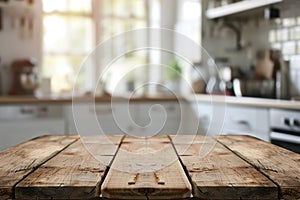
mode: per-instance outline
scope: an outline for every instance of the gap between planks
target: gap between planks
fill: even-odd
[[[191,177],[186,166],[184,164],[177,150],[173,141],[172,136],[168,135],[169,140],[170,140],[174,150],[175,150],[177,157],[181,165],[181,166],[183,169],[188,180],[189,181],[192,188],[192,192],[191,197],[192,199],[195,194],[196,192],[197,187],[196,189],[195,183],[194,185]]]
[[[240,153],[237,151],[232,150],[232,149],[217,139],[217,137],[215,138],[214,139],[223,146],[234,154],[236,155],[243,160],[249,164],[258,171],[272,182],[279,188],[280,188],[280,185],[276,182],[270,178],[270,176],[263,171],[261,171],[261,169],[256,165],[251,162]]]
[[[56,156],[63,151],[76,142],[80,139],[79,137],[77,138],[75,138],[74,141],[67,145],[62,149],[56,152],[51,155],[50,156],[50,157],[42,162],[38,165],[34,167],[32,171],[30,172],[17,182],[14,184],[13,189],[13,199],[15,199],[15,194],[16,186],[25,179],[33,173],[41,166]],[[76,137],[75,134],[74,136],[70,136],[72,137]],[[31,140],[37,139],[35,138]]]
[[[29,199],[33,198],[42,199],[47,199],[51,198],[56,199],[87,199],[99,197],[100,186],[104,177],[106,171],[111,162],[112,158],[114,157],[123,137],[121,136],[116,137],[111,135],[108,140],[100,136],[97,137],[93,136],[91,137],[83,137],[67,148],[55,157],[42,165],[33,173],[17,185],[16,190],[16,198],[21,199]],[[115,141],[110,143],[110,139]],[[89,153],[94,151],[94,154]]]
[[[229,137],[221,136],[217,136],[217,140],[231,150],[236,153],[264,175],[277,185],[279,190],[278,193],[280,199],[300,199],[300,155],[290,151],[274,145],[253,137],[249,136],[233,136]]]
[[[169,137],[170,136],[161,135],[149,138],[140,138],[128,136],[124,139],[108,173],[101,188],[102,194],[104,198],[113,199],[178,199],[190,198],[192,187],[190,182],[187,177],[185,172],[172,143]],[[162,161],[172,161],[172,163],[167,164]]]
[[[174,138],[173,142],[183,163],[186,167],[187,171],[191,177],[192,181],[194,196],[201,199],[247,199],[251,198],[268,199],[278,199],[278,190],[277,186],[258,171],[238,156],[230,151],[211,137],[203,136],[198,135],[194,138],[192,142],[188,141],[184,141],[185,137],[183,136],[177,136],[178,140]],[[200,158],[197,154],[203,150],[209,153]]]
[[[65,148],[78,140],[79,138],[72,136],[50,135],[43,136],[37,137],[13,147],[7,149],[1,152],[0,153],[0,157],[1,161],[0,166],[0,194],[1,200],[6,199],[11,199],[15,198],[15,187],[18,183],[26,178],[40,166],[45,163],[50,159],[54,157]],[[45,145],[51,148],[46,150],[44,145]],[[65,140],[59,140],[63,138]]]

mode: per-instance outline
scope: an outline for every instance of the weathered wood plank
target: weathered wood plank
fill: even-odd
[[[271,144],[255,138],[248,136],[221,136],[216,139],[228,148],[253,165],[257,169],[262,172],[272,180],[279,186],[279,198],[288,200],[293,199],[300,199],[300,155],[289,151]]]
[[[147,138],[135,138],[127,136],[124,140],[107,175],[101,188],[103,197],[107,198],[118,199],[178,199],[191,197],[191,186],[179,161],[175,151],[168,137],[166,136],[162,136]]]
[[[198,136],[194,143],[189,145],[188,149],[181,153],[180,157],[188,172],[192,180],[194,188],[194,194],[197,198],[204,199],[277,199],[277,189],[276,185],[246,162],[217,142],[214,142],[213,139]],[[174,144],[176,149],[182,149],[183,142],[178,142]]]
[[[215,142],[213,138],[208,136],[202,135],[170,135],[169,137],[171,138],[172,142],[172,143],[177,144],[184,144],[201,143],[205,143],[210,142],[208,143]]]
[[[123,140],[123,143],[129,142],[134,143],[145,143],[149,142],[156,143],[154,142],[161,143],[165,143],[170,144],[170,140],[168,136],[166,135],[157,135],[152,137],[148,137],[134,136],[127,135]]]
[[[16,186],[16,198],[21,199],[45,199],[43,198],[52,199],[88,199],[96,197],[100,195],[100,185],[108,164],[109,164],[118,148],[118,145],[110,144],[105,139],[100,137],[85,137],[70,146],[55,157],[38,168],[37,170],[22,181]],[[118,136],[119,142],[120,142],[123,136]],[[116,140],[115,135],[113,140]]]
[[[214,147],[214,145],[218,142],[211,137],[209,137],[201,135],[177,135],[175,136],[173,135],[169,137],[171,138],[174,145],[176,146],[176,150],[179,156],[198,156],[203,157],[207,155]],[[200,149],[192,148],[190,148],[191,144],[202,144]]]
[[[5,150],[0,153],[0,199],[10,199],[14,198],[13,187],[21,180],[42,164],[59,153],[61,151],[69,145],[76,141],[80,137],[76,136],[60,136],[54,135],[52,136],[45,136],[39,137],[11,148]]]

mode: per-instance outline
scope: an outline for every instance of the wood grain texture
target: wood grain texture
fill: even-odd
[[[300,155],[255,138],[248,136],[221,136],[216,139],[223,144],[248,162],[257,169],[263,173],[272,180],[279,186],[279,198],[288,200],[293,199],[300,199]]]
[[[66,199],[98,199],[101,191],[103,197],[113,199],[189,199],[192,192],[191,181],[195,198],[206,199],[300,199],[300,155],[248,136],[219,136],[214,138],[202,136],[169,136],[162,135],[146,138],[127,136],[97,136],[83,137],[79,140],[79,136],[44,136],[24,143],[12,148],[0,152],[0,199]],[[109,171],[106,165],[112,165]],[[179,161],[176,150],[181,159]]]
[[[127,137],[124,140],[107,175],[101,188],[103,197],[114,199],[178,199],[191,197],[191,186],[179,161],[175,151],[168,137],[166,136],[158,136],[146,139]]]
[[[180,157],[188,172],[192,180],[194,188],[194,194],[197,198],[204,199],[277,199],[277,189],[276,185],[246,162],[217,142],[214,142],[212,138],[207,138],[198,136],[194,143],[192,143],[186,151],[182,153]],[[178,142],[174,144],[175,148],[183,149],[182,148],[183,143]]]
[[[91,138],[83,138],[70,146],[58,155],[41,166],[33,173],[18,184],[15,190],[16,198],[21,199],[90,199],[100,195],[100,185],[102,180],[102,176],[104,175],[108,165],[113,158],[114,155],[117,150],[118,146],[112,144],[106,143],[104,138],[95,137]],[[116,142],[117,137],[121,141],[122,137],[118,137],[113,136],[112,139]],[[93,155],[89,153],[93,151]]]
[[[17,183],[37,168],[43,163],[57,154],[69,145],[79,139],[78,136],[62,136],[55,135],[51,136],[43,136],[18,145],[0,152],[0,199],[11,199],[14,197],[13,188]]]
[[[171,135],[170,137],[173,143],[176,147],[176,150],[179,156],[198,156],[203,157],[209,153],[214,147],[214,145],[218,142],[211,137],[209,137],[201,135]],[[202,144],[200,149],[191,148],[191,144]]]

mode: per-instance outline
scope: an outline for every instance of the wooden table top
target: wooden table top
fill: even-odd
[[[92,136],[86,137],[49,135],[36,138],[0,152],[0,199],[122,199],[187,199],[191,198],[202,199],[300,199],[300,155],[249,136],[226,136],[210,137],[185,135],[175,136],[162,135],[146,138],[113,135],[109,136]]]

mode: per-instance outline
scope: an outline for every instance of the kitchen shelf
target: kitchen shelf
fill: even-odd
[[[210,9],[209,8],[206,12],[206,17],[209,19],[215,19],[229,16],[237,14],[255,10],[256,9],[262,8],[270,5],[278,3],[283,2],[283,0],[244,0],[239,2],[228,4],[228,5]]]

